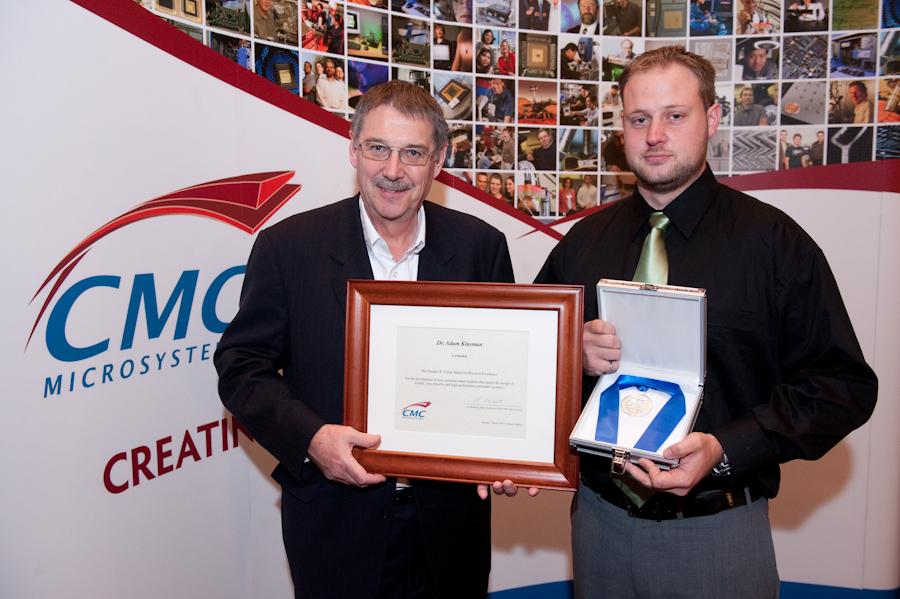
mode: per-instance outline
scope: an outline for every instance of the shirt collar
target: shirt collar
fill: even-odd
[[[375,228],[365,208],[361,195],[359,201],[359,207],[363,228],[364,238],[367,246],[370,250],[374,250],[379,240],[386,250],[387,248],[387,243],[379,234]],[[406,250],[406,256],[419,253],[423,248],[425,244],[425,231],[426,227],[425,222],[424,206],[421,206],[417,212],[417,235],[412,245]]]
[[[663,211],[675,228],[688,238],[718,194],[719,185],[714,175],[707,164],[705,169],[701,176],[684,191],[667,205]],[[634,196],[636,200],[632,209],[638,213],[639,223],[638,228],[633,232],[635,236],[647,220],[650,214],[655,211],[640,194],[640,191],[636,188]]]

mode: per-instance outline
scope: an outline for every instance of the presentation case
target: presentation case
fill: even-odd
[[[662,453],[665,448],[684,439],[692,430],[702,401],[706,359],[706,295],[704,289],[670,286],[659,286],[635,282],[601,279],[596,288],[601,319],[613,324],[622,343],[622,357],[617,371],[600,377],[570,437],[570,446],[579,451],[613,458],[611,469],[615,473],[623,472],[626,461],[636,462],[642,457],[652,460],[663,470],[678,466],[678,461],[665,458]]]

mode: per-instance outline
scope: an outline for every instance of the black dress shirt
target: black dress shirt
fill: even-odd
[[[766,498],[777,495],[780,477],[778,464],[794,459],[817,459],[871,416],[877,396],[877,378],[865,361],[832,274],[821,249],[793,220],[777,209],[718,183],[708,167],[701,177],[663,210],[671,221],[666,242],[669,259],[669,284],[707,289],[707,373],[702,406],[694,430],[715,434],[730,461],[734,479],[727,483],[755,486]],[[535,282],[585,285],[585,321],[599,318],[595,286],[600,278],[632,280],[648,228],[648,216],[653,210],[638,193],[577,223],[552,252]],[[595,484],[608,485],[609,459],[582,456],[582,474]],[[707,477],[694,491],[724,486],[722,480]],[[583,398],[586,402],[598,379],[585,376]]]

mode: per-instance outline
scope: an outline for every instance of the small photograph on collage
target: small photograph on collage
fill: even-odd
[[[684,38],[687,34],[687,23],[684,12],[687,3],[677,3],[659,8],[657,2],[648,2],[646,11],[645,28],[645,36],[648,40],[656,38]],[[684,41],[666,40],[666,45],[680,45],[685,48]],[[655,49],[648,44],[647,50]]]
[[[475,0],[475,21],[477,25],[506,28],[515,28],[517,20],[517,9],[518,3],[514,0]]]
[[[828,59],[828,46],[827,35],[811,35],[807,36],[785,36],[782,55],[783,62],[782,75],[783,79],[816,79],[825,78],[829,70]]]
[[[876,81],[871,80],[837,81],[830,81],[829,124],[866,124],[873,123],[875,118],[875,110],[872,98],[877,98]]]
[[[599,81],[601,58],[601,46],[598,37],[581,36],[562,34],[559,42],[561,47],[560,58],[560,78],[569,80],[592,81]]]
[[[516,180],[516,194],[515,207],[526,214],[535,218],[556,216],[557,207],[557,175],[548,173],[526,172],[520,172],[515,174]]]
[[[598,147],[601,140],[598,129],[590,128],[562,128],[560,132],[558,147],[561,156],[560,161],[560,169],[566,171],[587,171],[596,172],[598,168]]]
[[[828,0],[787,0],[784,11],[785,16],[784,29],[785,33],[791,33],[817,31],[828,31],[828,14],[830,7]]]
[[[622,98],[620,90],[620,86],[616,83],[603,83],[601,88],[602,94],[602,99],[599,101],[601,106],[604,111],[613,109],[621,109],[622,105]]]
[[[475,138],[476,148],[477,162],[477,167],[482,170],[491,169],[514,170],[517,159],[517,149],[515,128],[510,126],[484,125],[477,125],[475,131]]]
[[[559,216],[571,215],[583,210],[596,207],[599,203],[598,189],[596,185],[597,176],[593,174],[566,174],[560,178],[560,189],[558,195],[558,206]]]
[[[429,68],[431,63],[430,48],[430,23],[426,21],[416,20],[403,16],[393,15],[391,19],[393,30],[391,45],[392,49],[392,62],[424,68]]]
[[[770,37],[756,37],[737,40],[735,56],[736,61],[734,77],[745,81],[756,80],[771,80],[778,79],[779,51],[781,45],[779,41]]]
[[[493,171],[488,173],[478,172],[477,176],[481,177],[486,175],[487,179],[485,191],[493,198],[512,206],[515,195],[515,174],[512,172],[497,172]]]
[[[298,95],[300,94],[300,73],[299,56],[297,51],[256,43],[254,61],[256,73],[261,76],[289,91]]]
[[[251,25],[249,16],[251,8],[250,0],[205,0],[206,26],[226,30],[243,35],[250,35]]]
[[[689,9],[690,36],[714,36],[731,35],[733,31],[733,6],[730,1],[714,0],[689,0],[690,4]]]
[[[741,9],[737,11],[735,22],[735,35],[769,35],[779,33],[781,25],[781,2],[777,0],[738,0]]]
[[[707,150],[707,162],[714,173],[727,172],[729,168],[731,152],[730,135],[730,130],[724,129],[718,129],[713,136],[709,138]]]
[[[451,175],[452,175],[469,184],[470,185],[474,185],[474,175],[472,171],[460,171],[449,171]]]
[[[429,19],[431,15],[430,0],[391,0],[391,7],[393,11],[407,15],[412,18],[421,19]],[[377,0],[375,1],[384,4],[385,0]],[[383,7],[383,4],[377,4],[379,7]]]
[[[832,51],[830,72],[832,78],[851,78],[874,77],[878,69],[877,62],[878,54],[876,44],[877,37],[875,33],[833,34],[831,42]]]
[[[872,160],[874,127],[865,126],[846,126],[842,127],[829,127],[827,134],[828,139],[827,158],[827,164],[843,164],[855,162],[867,162]]]
[[[900,30],[895,30],[882,33],[879,47],[880,69],[879,74],[882,76],[893,76],[900,75]]]
[[[467,124],[454,124],[450,126],[449,137],[449,146],[445,158],[443,166],[446,169],[469,169],[473,168],[473,163],[472,126]]]
[[[621,76],[624,69],[636,56],[643,52],[644,48],[644,40],[640,38],[635,39],[627,38],[604,38],[602,46],[603,60],[603,70],[602,81],[618,81]]]
[[[584,121],[584,110],[588,109],[587,98],[592,95],[596,97],[598,90],[598,84],[587,84],[568,82],[560,82],[560,104],[559,111],[560,124],[573,126],[582,124]]]
[[[348,99],[349,107],[354,109],[362,96],[374,87],[380,84],[388,81],[388,74],[389,70],[387,65],[350,60],[348,63],[347,84],[348,88]],[[343,83],[343,76],[341,79]]]
[[[155,6],[157,10],[163,13],[178,17],[198,24],[202,22],[201,5],[201,0],[155,0]]]
[[[558,169],[558,160],[557,145],[555,137],[555,129],[545,128],[520,128],[518,132],[519,159],[520,167],[525,170],[554,171]]]
[[[433,5],[433,18],[439,20],[472,25],[473,21],[472,17],[473,7],[473,0],[434,0]]]
[[[468,120],[472,119],[473,101],[473,81],[472,76],[459,73],[434,72],[433,76],[434,96],[442,110],[445,120]]]
[[[475,120],[483,122],[506,123],[514,123],[516,117],[515,80],[507,79],[478,77],[476,83]],[[440,74],[436,73],[435,78]]]
[[[261,40],[294,46],[298,46],[299,31],[298,4],[296,0],[254,0],[253,23],[254,37]],[[327,3],[324,8],[327,10]]]
[[[883,0],[882,25],[883,28],[896,28],[900,27],[900,0]]]
[[[320,77],[324,75],[325,69],[325,57],[311,52],[302,52],[301,57],[303,64],[303,70],[301,74],[301,97],[317,105],[316,93],[317,84]]]
[[[877,131],[875,155],[876,160],[883,160],[896,159],[900,158],[900,127],[879,127]]]
[[[599,177],[600,204],[604,205],[618,201],[633,194],[636,187],[636,176],[632,173],[624,172],[613,174],[601,174]]]
[[[499,75],[510,76],[515,75],[515,33],[498,29],[480,28],[475,31],[479,35],[475,47],[475,72],[479,74]]]
[[[209,36],[209,47],[230,60],[248,69],[252,69],[251,54],[251,43],[246,40],[231,37],[214,31],[210,31]]]
[[[877,29],[879,20],[878,2],[859,0],[834,0],[831,27],[832,31],[845,30]]]
[[[690,51],[703,57],[710,61],[716,70],[716,81],[721,82],[730,82],[732,79],[733,63],[732,57],[733,49],[733,42],[728,41],[710,40],[691,40],[689,45]]]
[[[754,128],[756,129],[733,129],[732,156],[732,170],[736,172],[759,172],[775,170],[777,159],[775,130],[770,128],[764,129]]]
[[[624,135],[622,130],[605,130],[606,138],[602,145],[602,161],[601,170],[605,172],[619,173],[626,172],[630,172],[625,153]]]
[[[584,36],[599,36],[601,32],[600,25],[600,4],[598,0],[562,0],[558,3],[559,9],[559,23],[554,28],[554,22],[550,23],[549,30],[562,32]],[[551,3],[551,22],[553,17],[556,7]]]
[[[464,27],[434,23],[431,52],[433,59],[433,65],[435,69],[465,72],[472,72],[473,56],[472,29],[468,27]]]
[[[773,84],[741,84],[735,85],[735,106],[733,120],[733,127],[750,127],[776,125],[778,121],[778,83]]]
[[[566,215],[575,213],[579,211],[596,207],[600,204],[600,196],[597,184],[597,175],[593,174],[584,174],[580,175],[575,174],[564,176],[570,181],[575,193],[575,205],[573,210],[571,205],[571,201],[567,200],[567,206],[560,206],[560,215]],[[571,196],[567,191],[566,196]]]
[[[549,0],[519,0],[519,12],[518,25],[520,29],[526,29],[546,32],[549,31],[549,24],[552,5]]]
[[[363,9],[353,6],[346,9],[346,17],[345,28],[347,35],[347,56],[384,61],[388,61],[388,48],[389,16],[383,12]]]
[[[344,54],[344,41],[345,19],[344,6],[333,1],[329,3],[319,2],[307,2],[301,12],[302,48],[336,54]]]
[[[610,36],[640,37],[642,30],[643,2],[639,0],[613,0],[603,2],[603,35]]]
[[[717,85],[715,89],[716,91],[716,100],[722,108],[719,127],[728,127],[732,126],[732,122],[735,100],[733,93],[733,89],[732,85]]]
[[[204,39],[203,30],[198,27],[195,27],[182,22],[169,19],[164,19],[165,22],[202,44]]]
[[[322,64],[323,75],[316,80],[316,103],[323,108],[330,110],[346,110],[348,106],[347,99],[347,76],[344,59],[326,56],[318,58],[317,62]],[[319,70],[317,66],[313,65],[314,69]]]
[[[807,124],[814,125],[825,124],[828,111],[828,89],[825,81],[783,82],[781,91],[782,95],[780,106],[780,121],[782,125],[792,125]]]
[[[785,147],[779,150],[779,161],[778,170],[790,170],[804,168],[822,164],[824,159],[824,130],[818,130],[812,127],[788,127],[779,132],[780,138],[788,138]],[[814,163],[813,154],[815,153],[818,164]],[[821,137],[821,141],[817,138]]]
[[[520,33],[519,38],[519,74],[524,77],[557,79],[557,35],[530,33]]]
[[[430,94],[432,93],[431,80],[431,72],[414,69],[393,67],[392,70],[392,79],[397,80],[406,81],[417,85],[421,87]]]
[[[878,111],[877,122],[881,123],[900,124],[900,78],[893,79],[879,79],[878,106]]]
[[[352,4],[358,4],[367,7],[371,7],[384,9],[388,9],[388,4],[387,0],[346,0]],[[303,0],[301,0],[302,4]]]
[[[517,102],[518,114],[518,122],[524,124],[556,125],[557,119],[558,105],[557,101],[558,95],[557,83],[553,81],[540,81],[518,80],[518,98]]]

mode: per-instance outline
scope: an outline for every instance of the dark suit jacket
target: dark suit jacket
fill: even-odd
[[[549,19],[550,0],[542,0],[540,3],[539,0],[520,0],[520,28],[544,31],[548,31]],[[529,8],[533,8],[533,14],[529,16],[525,14]]]
[[[362,490],[329,481],[312,462],[304,462],[311,439],[323,424],[342,424],[346,280],[373,278],[364,240],[357,197],[289,218],[260,233],[249,259],[238,313],[223,335],[215,355],[220,395],[225,406],[280,463],[273,476],[283,487],[282,516],[285,543],[297,597],[375,597],[384,565],[390,531],[395,480]],[[413,481],[416,504],[426,546],[426,560],[439,597],[485,597],[490,566],[490,505],[478,498],[473,485]],[[425,202],[426,243],[419,256],[418,280],[514,282],[505,236],[476,218]]]

